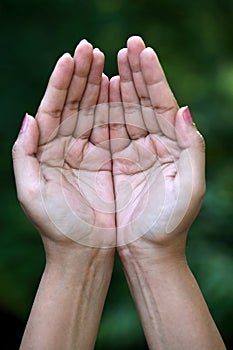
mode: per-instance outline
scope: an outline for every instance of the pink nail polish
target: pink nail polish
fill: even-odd
[[[187,123],[191,125],[193,124],[193,120],[188,106],[187,106],[184,111],[183,114],[184,119]]]
[[[24,133],[26,131],[28,123],[28,114],[26,113],[24,117],[20,131],[22,133]]]

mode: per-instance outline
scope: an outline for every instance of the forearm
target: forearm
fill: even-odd
[[[124,268],[132,295],[135,301],[140,316],[147,341],[150,349],[157,350],[180,350],[184,349],[201,350],[223,350],[225,347],[198,286],[188,266],[184,255],[180,254],[172,256],[164,254],[157,256],[155,250],[152,258],[142,257],[144,255],[133,249],[129,249],[127,253],[127,259],[122,257]],[[137,253],[142,258],[136,259]]]
[[[23,350],[68,350],[81,349],[86,350],[93,349],[95,342],[102,311],[111,276],[113,263],[113,251],[95,249],[85,247],[81,247],[73,259],[72,256],[67,259],[60,259],[63,261],[55,261],[48,259],[46,266],[31,312],[20,349]]]

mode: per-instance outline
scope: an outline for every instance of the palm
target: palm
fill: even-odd
[[[147,239],[159,240],[165,235],[175,229],[183,218],[188,208],[191,193],[187,193],[187,186],[183,186],[186,192],[184,197],[181,183],[184,183],[184,176],[190,178],[191,174],[186,170],[185,174],[182,174],[182,168],[190,169],[189,159],[180,149],[178,144],[172,145],[176,152],[170,153],[169,158],[167,153],[158,155],[156,145],[161,143],[164,147],[170,141],[155,135],[149,135],[140,139],[131,141],[127,148],[115,155],[115,159],[113,164],[114,180],[117,196],[116,206],[118,233],[118,244],[121,245],[138,239],[146,234]],[[179,160],[183,163],[182,167],[179,166]],[[186,162],[187,166],[183,166]]]
[[[110,154],[108,150],[94,145],[90,142],[86,140],[77,140],[73,138],[68,139],[66,138],[62,140],[56,139],[47,145],[40,147],[38,154],[38,160],[40,161],[41,177],[42,182],[41,191],[43,204],[49,218],[61,233],[80,243],[94,246],[99,245],[110,245],[115,244],[110,236],[109,231],[114,229],[114,216],[112,183],[112,179],[109,158]]]

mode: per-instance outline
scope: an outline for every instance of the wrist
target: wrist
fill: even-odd
[[[79,295],[82,291],[83,288],[88,289],[87,295],[90,292],[90,299],[95,290],[100,290],[102,287],[104,292],[110,282],[113,268],[114,258],[114,252],[109,250],[103,250],[81,246],[75,251],[66,251],[66,255],[64,252],[51,256],[46,259],[46,264],[44,272],[44,279],[47,280],[50,285],[51,289],[57,289],[61,288],[62,291],[65,286],[66,291],[63,293],[68,295],[67,296],[75,290],[76,291],[72,299],[79,299]]]
[[[104,289],[104,285],[108,286],[110,282],[113,269],[115,250],[113,249],[102,249],[83,246],[75,242],[68,246],[58,245],[55,247],[47,243],[45,244],[46,258],[46,264],[44,273],[44,277],[51,281],[54,286],[64,285],[71,286],[75,289],[79,290],[82,286],[92,284],[101,288],[100,281],[102,281]],[[79,296],[77,292],[75,296]]]
[[[46,258],[46,266],[50,268],[56,267],[56,268],[72,270],[76,271],[78,266],[88,266],[91,262],[94,263],[95,261],[95,266],[101,267],[107,259],[109,262],[113,261],[115,253],[115,248],[99,248],[83,245],[69,239],[64,242],[55,242],[49,239],[43,237],[43,242],[45,250]]]
[[[117,249],[118,254],[124,267],[126,268],[136,262],[142,267],[145,266],[145,268],[152,266],[161,267],[165,264],[174,263],[182,261],[186,261],[186,242],[187,232],[183,232],[175,235],[167,236],[165,240],[156,241],[148,240],[143,237],[127,245],[119,246]]]

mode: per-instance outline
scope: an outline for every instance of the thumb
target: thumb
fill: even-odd
[[[204,139],[198,130],[193,122],[191,114],[188,107],[182,107],[177,112],[175,125],[177,141],[182,151],[181,156],[179,163],[179,170],[181,174],[185,174],[189,173],[191,177],[186,176],[187,180],[183,182],[185,186],[186,181],[189,186],[192,181],[193,194],[198,196],[203,197],[205,190],[205,144]]]
[[[168,221],[167,227],[166,229],[168,233],[173,231],[177,227],[181,233],[187,230],[195,218],[200,208],[205,191],[205,147],[204,140],[194,124],[188,107],[182,107],[177,111],[175,122],[175,130],[177,142],[180,150],[177,165],[177,172],[176,183],[178,190],[178,194],[173,213]]]
[[[33,193],[36,193],[39,188],[39,179],[40,175],[39,168],[39,164],[36,155],[38,149],[39,133],[39,129],[36,120],[30,115],[26,114],[23,121],[22,126],[17,139],[14,145],[12,150],[13,164],[16,183],[17,193],[19,201],[23,204],[25,204],[30,201]]]
[[[205,153],[205,145],[203,137],[197,129],[195,124],[193,121],[189,108],[187,106],[179,109],[176,116],[175,126],[176,130],[176,135],[178,143],[181,148],[194,148],[198,151]]]

